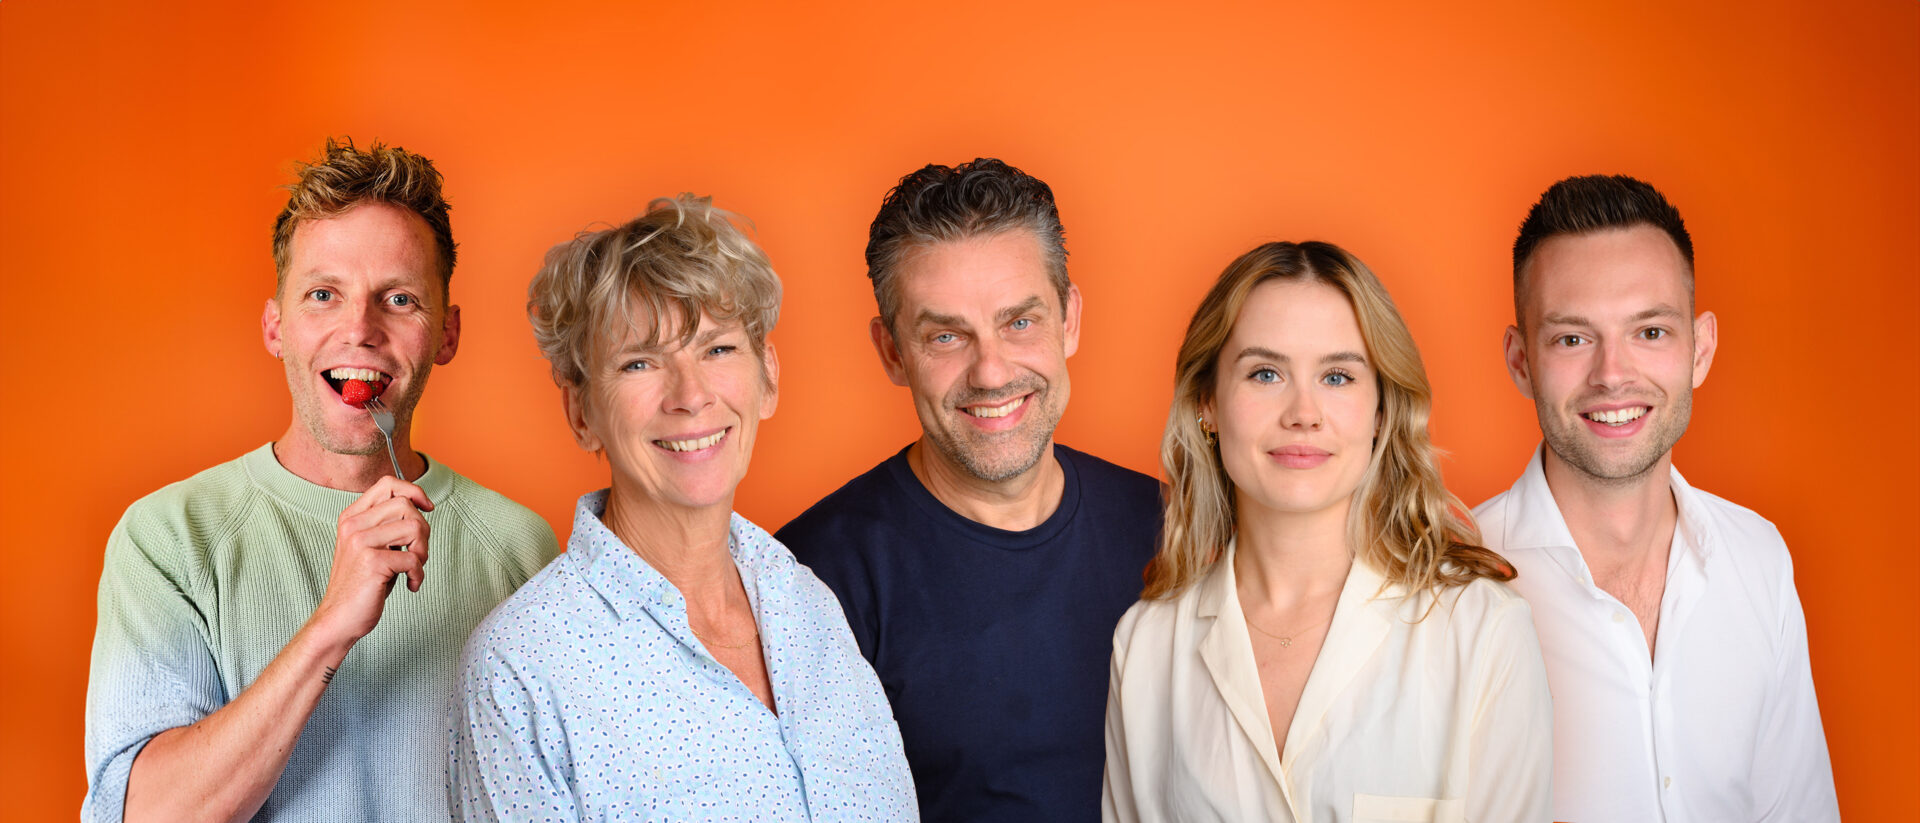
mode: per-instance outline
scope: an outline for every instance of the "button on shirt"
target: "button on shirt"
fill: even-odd
[[[1653,657],[1649,656],[1643,629],[1627,607],[1595,584],[1545,480],[1541,454],[1539,449],[1515,486],[1474,510],[1486,543],[1513,563],[1520,576],[1510,584],[1530,602],[1553,694],[1554,730],[1553,819],[1578,823],[1839,820],[1830,764],[1811,675],[1804,617],[1792,579],[1791,558],[1777,529],[1755,513],[1687,485],[1676,469],[1670,477],[1678,510]]]
[[[608,496],[604,490],[581,498],[568,550],[481,623],[467,645],[449,741],[449,799],[456,818],[472,820],[690,820],[889,821],[918,819],[915,797],[896,725],[873,671],[860,655],[833,594],[766,532],[736,514],[731,519],[729,548],[757,619],[777,716],[693,636],[680,592],[607,529],[600,519]]]

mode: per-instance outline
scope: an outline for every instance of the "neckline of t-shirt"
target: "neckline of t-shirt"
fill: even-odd
[[[1045,521],[1031,529],[1019,531],[1001,529],[972,520],[952,510],[931,493],[913,472],[908,462],[907,454],[912,445],[903,448],[887,461],[889,473],[908,498],[931,518],[942,525],[962,533],[974,541],[1004,550],[1027,550],[1048,542],[1064,531],[1074,518],[1081,498],[1081,489],[1076,462],[1072,458],[1072,450],[1056,442],[1053,446],[1053,456],[1062,468],[1063,482],[1060,502],[1054,511]]]

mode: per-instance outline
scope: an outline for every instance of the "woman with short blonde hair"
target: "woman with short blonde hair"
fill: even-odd
[[[1432,395],[1414,341],[1383,286],[1358,259],[1330,243],[1263,244],[1230,264],[1194,313],[1177,359],[1175,395],[1161,451],[1170,490],[1160,552],[1146,570],[1146,591],[1116,629],[1108,718],[1106,819],[1435,820],[1543,820],[1547,817],[1551,713],[1542,661],[1526,603],[1500,583],[1514,575],[1504,560],[1482,547],[1464,508],[1443,486],[1427,429]]]
[[[731,510],[735,492],[747,470],[759,422],[774,413],[779,365],[768,336],[777,319],[781,287],[764,253],[703,197],[655,200],[639,219],[556,246],[529,288],[529,314],[561,395],[577,445],[606,459],[611,487],[580,498],[567,551],[479,624],[461,661],[463,690],[450,736],[449,801],[458,819],[650,819],[911,820],[918,812],[898,730],[876,675],[861,656],[835,596],[768,533]]]

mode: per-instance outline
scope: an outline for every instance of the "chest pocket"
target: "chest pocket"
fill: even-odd
[[[1465,801],[1460,799],[1437,799],[1354,794],[1353,823],[1462,823],[1465,819]]]

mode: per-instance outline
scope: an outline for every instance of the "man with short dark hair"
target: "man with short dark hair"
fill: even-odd
[[[1506,365],[1517,387],[1535,404],[1544,442],[1514,487],[1475,509],[1487,547],[1507,558],[1520,573],[1512,584],[1531,604],[1554,698],[1554,819],[1572,821],[1818,821],[1839,819],[1831,770],[1811,674],[1805,624],[1786,547],[1775,527],[1757,514],[1689,485],[1672,466],[1671,450],[1688,426],[1692,391],[1704,381],[1717,348],[1717,321],[1711,312],[1694,313],[1693,245],[1678,212],[1651,186],[1630,177],[1573,177],[1551,186],[1523,222],[1513,252],[1516,319],[1505,335]]]
[[[981,159],[952,168],[932,164],[906,177],[889,193],[872,225],[866,260],[880,312],[870,323],[871,338],[888,377],[909,390],[924,434],[915,442],[819,502],[775,535],[838,595],[860,648],[880,677],[899,724],[925,821],[1097,821],[1104,759],[1104,710],[1112,632],[1121,614],[1136,600],[1161,526],[1157,481],[1052,442],[1070,393],[1066,361],[1078,345],[1082,296],[1067,277],[1063,231],[1047,184],[995,159]]]
[[[134,502],[108,539],[87,703],[86,746],[89,786],[83,820],[446,820],[444,723],[461,646],[481,618],[558,552],[553,532],[539,516],[413,450],[409,424],[432,367],[452,360],[460,337],[459,309],[447,302],[455,252],[438,174],[426,157],[375,143],[367,152],[329,141],[321,161],[304,167],[273,235],[278,285],[261,318],[265,348],[284,364],[294,417],[279,440]],[[364,405],[379,398],[397,419],[390,449]],[[399,574],[409,592],[391,594]]]

